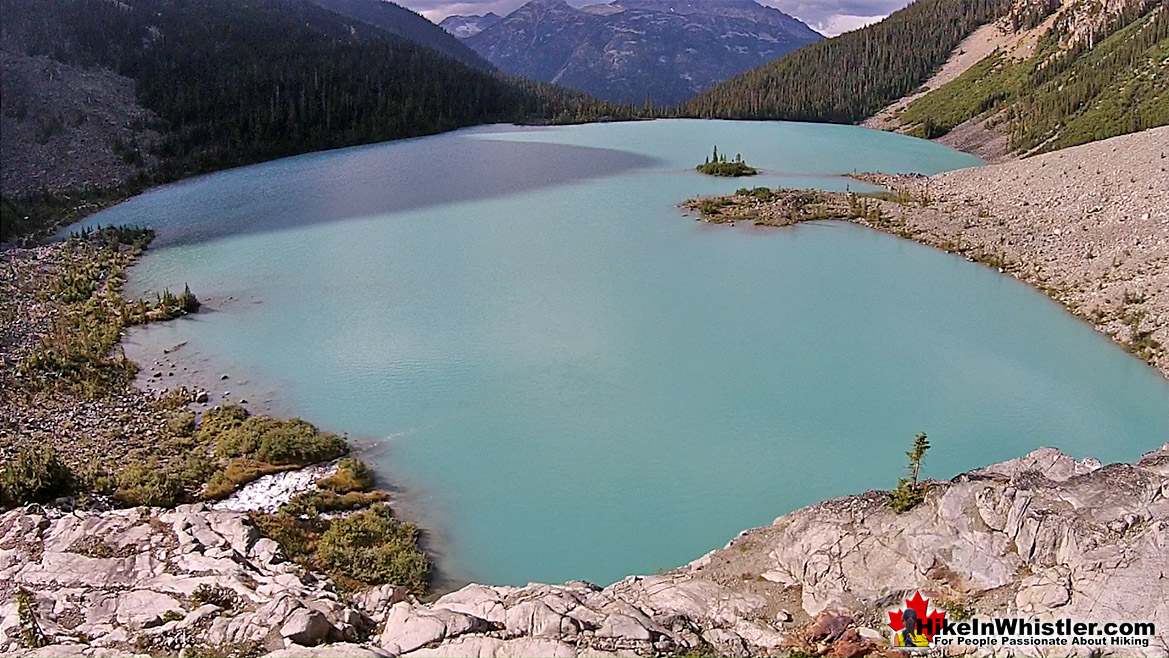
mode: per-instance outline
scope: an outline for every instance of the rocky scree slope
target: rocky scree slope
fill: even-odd
[[[216,651],[277,656],[497,656],[666,655],[699,650],[727,656],[804,654],[873,655],[884,651],[884,612],[916,589],[940,605],[961,604],[978,615],[1017,614],[1101,620],[1146,620],[1169,628],[1169,462],[1169,443],[1132,464],[1102,465],[1093,459],[1077,461],[1050,448],[940,482],[930,481],[925,502],[903,515],[889,509],[885,491],[827,501],[778,518],[771,526],[745,531],[727,545],[672,573],[628,578],[604,588],[581,582],[520,587],[469,586],[425,604],[390,585],[357,594],[343,594],[329,581],[286,561],[277,543],[260,536],[245,514],[189,505],[172,510],[144,508],[92,513],[23,508],[0,515],[0,579],[13,586],[0,592],[0,651],[17,656],[166,654]],[[1124,655],[1163,656],[1169,649],[1164,634],[1147,647],[1125,648]]]
[[[914,239],[983,260],[1035,286],[1118,342],[1126,349],[1169,377],[1169,130],[1167,126],[1031,157],[1020,161],[939,174],[932,177],[907,177],[883,181],[910,197],[925,196],[931,200],[925,207],[887,202],[882,203],[891,224]]]
[[[40,56],[29,56],[9,44],[9,39],[0,39],[0,95],[4,99],[0,119],[0,195],[21,197],[40,191],[59,191],[79,187],[111,187],[124,184],[157,162],[150,150],[158,143],[159,117],[136,102],[134,80],[102,68],[85,69]]]

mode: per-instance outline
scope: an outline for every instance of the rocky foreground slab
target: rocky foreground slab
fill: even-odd
[[[216,655],[325,656],[418,656],[787,655],[792,652],[839,655],[870,655],[887,651],[883,613],[917,589],[936,602],[986,616],[1017,613],[1094,620],[1141,620],[1169,630],[1169,443],[1134,464],[1101,465],[1094,460],[1078,461],[1049,448],[943,482],[931,482],[926,502],[902,515],[889,510],[883,491],[832,500],[782,516],[770,526],[746,531],[725,546],[669,574],[630,577],[604,588],[583,582],[515,588],[473,584],[425,604],[388,585],[354,595],[286,560],[275,542],[261,537],[244,513],[193,506],[67,513],[30,506],[0,515],[0,581],[11,584],[0,591],[0,651],[13,656]],[[1165,632],[1148,647],[1125,647],[1118,655],[1169,655]],[[1066,649],[1034,655],[1089,655]]]

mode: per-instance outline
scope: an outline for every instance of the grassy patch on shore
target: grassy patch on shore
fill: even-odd
[[[136,181],[119,187],[61,192],[43,192],[19,198],[0,195],[0,244],[24,238],[35,242],[49,238],[62,228],[78,221],[86,216],[122,201],[142,191],[146,183]]]
[[[18,366],[16,385],[21,393],[34,397],[59,394],[96,398],[114,388],[129,384],[136,371],[135,365],[115,350],[123,329],[126,304],[120,293],[126,269],[138,256],[153,237],[152,231],[139,229],[111,228],[69,239],[65,244],[67,264],[56,280],[44,292],[42,302],[54,305],[55,316],[50,330]]]
[[[53,326],[18,366],[16,385],[20,393],[34,398],[55,395],[73,395],[95,400],[132,382],[137,369],[117,348],[122,332],[130,325],[171,319],[196,311],[200,303],[187,287],[180,296],[164,291],[152,305],[143,300],[128,302],[121,294],[126,268],[136,260],[153,238],[153,232],[145,229],[112,227],[95,230],[87,230],[68,239],[64,245],[67,255],[66,264],[55,280],[42,293],[42,302],[54,306]]]
[[[25,344],[9,346],[2,374],[4,410],[15,419],[28,413],[53,424],[47,437],[32,439],[19,421],[0,431],[0,444],[11,456],[0,475],[0,501],[6,506],[48,501],[67,495],[85,492],[108,494],[124,505],[168,505],[227,496],[242,484],[269,473],[334,459],[348,452],[346,440],[299,419],[283,420],[251,415],[241,407],[227,406],[208,411],[200,428],[187,406],[192,397],[182,389],[142,405],[132,385],[137,366],[125,357],[118,345],[124,330],[131,325],[174,318],[197,310],[199,302],[188,288],[178,295],[165,291],[152,303],[126,300],[121,294],[126,269],[146,248],[154,234],[144,229],[109,228],[83,231],[51,249],[53,267],[22,272],[22,285],[13,284],[13,293],[26,296],[25,304],[4,305],[11,321],[34,322],[25,315],[39,305],[48,328],[23,334]],[[76,445],[101,446],[119,457],[87,461],[67,456]],[[131,416],[116,416],[131,406]],[[8,274],[18,274],[15,263]],[[76,414],[79,406],[89,413]]]
[[[252,416],[242,406],[226,405],[205,412],[196,438],[213,447],[218,456],[229,459],[249,459],[278,466],[289,465],[299,466],[331,460],[346,453],[348,449],[345,440],[338,435],[319,431],[316,427],[301,419],[280,420],[264,416]]]
[[[237,491],[239,487],[262,476],[331,460],[346,454],[350,448],[343,437],[322,431],[302,419],[277,419],[266,416],[254,416],[238,405],[225,405],[204,412],[201,426],[188,436],[173,437],[160,447],[159,453],[175,456],[165,460],[157,454],[141,455],[141,461],[119,472],[115,480],[115,497],[124,504],[169,506],[183,502],[222,499]]]

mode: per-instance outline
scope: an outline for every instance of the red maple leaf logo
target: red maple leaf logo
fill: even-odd
[[[906,607],[913,609],[921,623],[921,631],[931,642],[936,632],[941,629],[941,625],[945,617],[945,611],[936,610],[926,613],[929,606],[929,600],[922,597],[918,590],[912,599],[906,599]],[[889,626],[896,632],[900,631],[905,627],[902,619],[903,609],[887,612],[889,619]]]

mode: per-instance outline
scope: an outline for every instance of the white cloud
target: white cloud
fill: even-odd
[[[491,12],[504,16],[527,2],[527,0],[394,0],[399,4],[406,6],[421,14],[433,22],[439,22],[448,15],[481,15]],[[607,2],[611,0],[568,0],[571,5],[578,6]]]
[[[883,20],[887,15],[864,16],[848,15],[832,15],[823,23],[812,23],[808,25],[825,36],[836,36],[842,33],[852,31]]]

